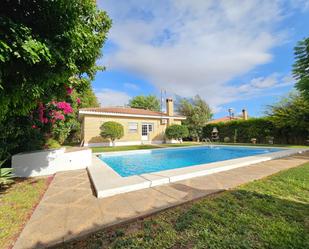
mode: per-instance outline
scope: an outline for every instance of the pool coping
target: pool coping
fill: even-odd
[[[291,149],[279,147],[243,146],[239,146],[237,147],[257,148],[280,148],[281,151],[274,152],[252,156],[245,157],[216,162],[196,165],[180,168],[161,171],[156,172],[130,176],[126,177],[122,177],[107,164],[99,159],[98,155],[104,154],[117,155],[144,153],[152,150],[136,150],[116,152],[94,153],[92,157],[92,165],[87,168],[91,180],[98,198],[103,198],[113,196],[119,194],[143,189],[188,179],[212,174],[258,163],[270,160],[276,159],[293,155],[293,154],[302,153],[309,150],[309,149],[303,149],[299,148],[295,149]],[[161,148],[155,150],[164,150],[190,148],[190,147],[174,147],[170,148]],[[231,145],[214,145],[217,146],[223,146],[236,147]],[[201,147],[204,145],[200,145],[197,147]]]

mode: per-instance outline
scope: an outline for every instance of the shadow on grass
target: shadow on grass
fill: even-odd
[[[243,190],[234,190],[223,194],[211,200],[203,200],[194,204],[187,210],[183,210],[176,220],[173,224],[172,229],[176,231],[178,240],[176,248],[194,244],[198,249],[204,246],[208,248],[308,248],[309,242],[309,228],[308,224],[309,218],[309,204],[300,202],[283,199],[269,195]]]
[[[109,229],[104,229],[88,235],[83,238],[52,247],[53,248],[104,248],[108,247],[115,248],[229,248],[308,248],[309,242],[309,218],[309,204],[278,198],[273,196],[242,190],[235,190],[222,193],[210,198],[206,198],[168,210],[153,216]]]
[[[7,193],[10,189],[15,187],[18,184],[22,183],[26,181],[30,184],[34,184],[38,182],[38,180],[37,179],[25,178],[21,178],[17,177],[13,179],[13,182],[5,185],[0,186],[0,195]]]

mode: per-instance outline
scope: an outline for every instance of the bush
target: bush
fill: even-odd
[[[242,143],[250,143],[252,138],[256,138],[259,143],[265,144],[269,143],[269,138],[272,137],[275,141],[276,144],[304,144],[306,139],[309,134],[305,131],[294,127],[286,126],[278,127],[272,119],[268,118],[254,118],[247,120],[237,120],[224,123],[208,124],[203,128],[203,138],[210,137],[213,127],[215,127],[218,129],[220,138],[230,137],[234,138],[235,142]],[[221,138],[221,142],[225,141]]]
[[[224,141],[225,143],[229,143],[230,142],[230,138],[228,137],[224,137]]]
[[[118,123],[113,121],[109,121],[102,124],[101,128],[100,126],[101,132],[100,134],[102,138],[109,139],[111,140],[113,144],[116,139],[120,139],[124,134],[124,129],[122,125]]]
[[[46,148],[51,149],[56,149],[61,147],[60,143],[54,139],[50,138],[51,139],[48,139],[45,145]]]
[[[4,161],[0,161],[0,189],[4,186],[5,186],[13,182],[14,181],[13,178],[13,169],[11,168],[2,168],[3,163],[4,165],[5,159]]]
[[[165,134],[168,139],[175,139],[179,141],[181,141],[183,138],[188,136],[189,134],[188,128],[186,126],[182,125],[174,124],[175,125],[168,126],[166,129]]]

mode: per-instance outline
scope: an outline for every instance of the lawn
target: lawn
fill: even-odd
[[[160,148],[159,146],[153,145],[133,145],[131,146],[124,146],[106,147],[93,147],[91,148],[93,153],[105,152],[122,151],[133,150],[150,149]]]
[[[184,143],[169,144],[162,144],[161,147],[179,147],[194,146],[201,145],[205,145],[205,143],[195,142],[182,142]]]
[[[177,144],[161,144],[157,145],[153,144],[149,145],[136,145],[126,146],[104,147],[93,147],[91,148],[93,153],[106,152],[121,151],[134,150],[149,149],[153,149],[169,147],[181,147],[188,146],[199,145],[202,143],[190,142],[183,142],[185,143]]]
[[[165,211],[153,216],[110,229],[100,231],[78,240],[73,241],[56,248],[72,248],[76,249],[87,248],[187,248],[214,248],[218,249],[231,248],[300,248],[309,248],[309,163],[296,168],[281,172],[270,177],[241,186],[233,190],[228,191]]]
[[[35,207],[37,205],[46,189],[50,180],[49,178],[42,178],[38,179],[32,179],[22,180],[20,179],[6,189],[0,189],[0,248],[9,248],[17,237],[23,226],[26,223]]]

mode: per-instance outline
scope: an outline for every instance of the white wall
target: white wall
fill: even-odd
[[[75,151],[71,151],[65,152],[65,147],[60,149],[47,150],[25,153],[21,153],[17,154],[12,157],[12,167],[14,171],[15,176],[20,177],[38,176],[49,175],[53,174],[60,171],[66,171],[70,170],[83,169],[91,165],[92,161],[92,151],[89,149],[83,149]]]

